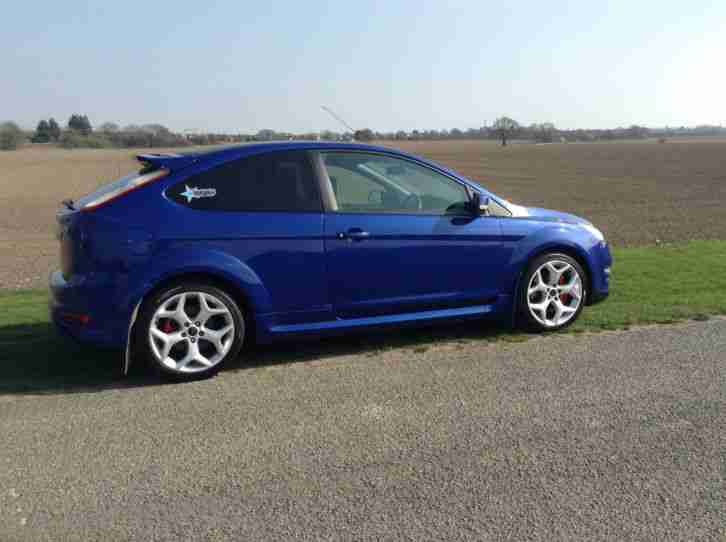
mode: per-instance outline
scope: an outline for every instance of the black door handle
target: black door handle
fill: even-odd
[[[370,233],[359,228],[354,228],[344,232],[340,232],[336,235],[338,239],[348,239],[354,241],[361,241],[370,238]]]

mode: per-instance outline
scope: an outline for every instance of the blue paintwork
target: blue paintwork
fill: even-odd
[[[266,342],[289,335],[338,333],[362,327],[483,316],[511,317],[518,280],[530,259],[547,250],[566,250],[580,258],[591,277],[591,289],[596,300],[608,294],[608,279],[604,269],[611,265],[610,250],[582,225],[587,221],[566,213],[529,208],[530,217],[514,218],[379,214],[313,213],[242,213],[195,211],[172,202],[163,194],[166,188],[198,172],[247,155],[278,150],[353,150],[378,152],[422,163],[454,178],[485,197],[498,198],[479,185],[433,162],[388,148],[355,144],[311,142],[287,142],[238,146],[207,153],[180,156],[144,155],[141,159],[163,165],[171,174],[90,211],[60,211],[57,222],[66,239],[62,244],[67,268],[51,275],[51,317],[60,330],[80,340],[115,347],[125,346],[131,316],[138,303],[161,282],[191,274],[211,276],[229,286],[254,315],[257,341]],[[60,315],[66,312],[90,315],[87,326],[65,320]],[[336,234],[358,229],[370,234],[363,240],[339,239]]]

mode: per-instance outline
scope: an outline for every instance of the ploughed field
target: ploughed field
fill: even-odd
[[[669,141],[661,145],[653,141],[538,145],[516,144],[503,148],[492,142],[469,141],[399,142],[383,143],[436,160],[480,182],[494,192],[522,205],[553,208],[585,216],[603,230],[612,244],[619,246],[644,245],[698,239],[726,239],[726,140],[700,138]],[[64,150],[42,146],[34,146],[11,152],[0,152],[0,288],[20,288],[44,286],[49,272],[58,266],[54,229],[55,211],[63,198],[77,198],[103,182],[114,179],[136,167],[134,155],[144,150]]]

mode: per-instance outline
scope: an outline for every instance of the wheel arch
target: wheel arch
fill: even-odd
[[[236,282],[221,274],[207,271],[182,271],[164,277],[152,285],[151,288],[144,292],[142,302],[162,290],[187,282],[195,282],[207,284],[218,288],[228,294],[233,299],[245,316],[253,320],[254,311],[253,306],[246,292]]]
[[[545,254],[554,253],[561,253],[569,256],[579,263],[586,275],[587,289],[586,305],[589,304],[590,295],[587,295],[592,284],[592,270],[589,261],[587,260],[586,253],[574,245],[560,243],[556,243],[552,245],[539,248],[529,255],[521,269],[519,276],[520,280],[531,262],[535,259]],[[516,285],[518,289],[519,284]]]
[[[246,334],[246,340],[254,342],[257,332],[257,327],[255,314],[266,309],[269,303],[269,295],[260,282],[252,279],[257,278],[248,267],[243,270],[248,271],[241,276],[232,275],[221,270],[213,268],[199,268],[195,266],[189,266],[158,274],[144,281],[144,287],[138,290],[129,297],[129,306],[131,310],[129,319],[127,339],[124,351],[123,372],[127,374],[133,362],[132,357],[136,332],[137,316],[146,300],[161,290],[183,282],[192,281],[202,282],[217,287],[226,293],[235,301],[245,318]]]

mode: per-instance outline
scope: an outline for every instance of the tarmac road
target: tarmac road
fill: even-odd
[[[91,390],[78,393],[0,396],[0,540],[365,540],[726,540],[724,501],[724,391],[726,360],[726,319],[710,321],[589,335],[548,336],[521,343],[467,344],[448,342],[429,349],[398,348],[375,356],[341,355],[321,360],[225,372],[211,380],[191,384]]]

